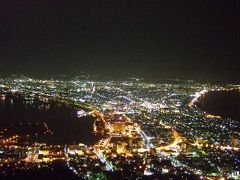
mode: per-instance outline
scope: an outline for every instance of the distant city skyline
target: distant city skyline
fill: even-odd
[[[76,179],[132,179],[207,179],[212,178],[219,179],[226,178],[239,180],[240,172],[240,132],[240,115],[239,111],[240,103],[240,85],[230,84],[201,83],[192,81],[167,81],[160,83],[151,83],[135,78],[120,80],[100,80],[84,76],[78,77],[71,77],[47,79],[36,78],[29,78],[25,76],[13,76],[0,79],[0,146],[1,150],[0,171],[0,179],[14,178],[19,179],[43,179]]]

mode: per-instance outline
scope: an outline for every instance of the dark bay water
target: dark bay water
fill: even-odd
[[[199,100],[197,104],[199,108],[211,114],[215,115],[219,115],[226,118],[231,118],[235,120],[240,121],[240,91],[236,90],[231,90],[233,91],[213,91],[209,92],[201,97]]]
[[[30,141],[43,142],[50,144],[65,144],[82,143],[90,145],[95,143],[100,138],[93,133],[93,125],[94,121],[93,117],[88,116],[80,118],[77,117],[77,111],[57,102],[53,102],[45,103],[35,100],[33,102],[27,101],[21,96],[14,96],[8,95],[5,100],[0,100],[0,130],[2,130],[7,127],[8,127],[7,131],[3,133],[6,136],[10,136],[16,134],[24,136],[29,136]]]

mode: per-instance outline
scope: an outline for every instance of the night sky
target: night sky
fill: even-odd
[[[59,74],[76,75],[84,72],[90,74],[97,74],[114,77],[133,76],[144,77],[153,81],[169,78],[189,79],[211,81],[240,81],[240,1],[236,0],[217,1],[211,0],[175,1],[165,0],[148,0],[144,1],[138,0],[100,0],[96,1],[84,0],[73,1],[49,0],[2,0],[0,6],[0,75],[19,74],[19,73],[32,76],[49,76]]]

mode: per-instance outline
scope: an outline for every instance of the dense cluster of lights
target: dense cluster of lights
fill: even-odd
[[[0,98],[3,102],[5,92],[20,93],[29,101],[33,101],[36,94],[40,101],[48,102],[50,98],[63,103],[72,108],[76,108],[78,118],[90,115],[96,118],[94,129],[95,133],[105,135],[98,143],[92,146],[71,145],[55,147],[42,144],[34,144],[28,147],[19,148],[26,154],[13,160],[6,155],[7,149],[2,149],[1,153],[5,155],[1,160],[2,164],[17,162],[34,163],[46,165],[57,159],[65,160],[69,168],[77,175],[83,177],[93,176],[102,171],[106,172],[106,176],[117,171],[123,179],[126,175],[133,177],[142,176],[163,176],[167,175],[188,177],[189,175],[201,177],[223,177],[237,178],[240,174],[240,148],[239,144],[240,134],[240,123],[234,120],[208,114],[198,108],[195,103],[201,96],[209,91],[240,89],[238,85],[217,85],[198,83],[191,81],[181,81],[158,84],[147,83],[137,79],[132,79],[124,81],[97,81],[89,80],[85,77],[78,77],[68,80],[41,80],[24,77],[13,77],[0,80]],[[2,148],[8,142],[10,148],[19,136],[1,137],[0,142]],[[53,134],[52,130],[44,122],[45,134]],[[1,134],[8,130],[3,129]]]

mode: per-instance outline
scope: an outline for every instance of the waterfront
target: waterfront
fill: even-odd
[[[240,106],[240,91],[238,90],[234,90],[228,91],[222,90],[220,91],[211,91],[205,94],[200,98],[197,104],[199,108],[205,111],[210,114],[217,115],[218,115],[225,118],[230,118],[237,121],[240,121],[240,110],[239,112]]]
[[[204,178],[212,177],[221,178],[238,178],[240,170],[239,122],[231,119],[211,115],[198,108],[196,104],[200,97],[209,92],[214,91],[240,89],[240,85],[218,85],[206,84],[189,81],[183,81],[176,83],[150,84],[138,79],[132,79],[128,81],[95,81],[77,77],[70,80],[41,80],[24,77],[1,79],[0,90],[0,96],[3,113],[0,117],[7,119],[1,123],[1,171],[3,175],[13,174],[19,171],[28,172],[36,169],[51,168],[53,162],[60,160],[75,174],[81,178],[94,177],[118,177],[118,179],[144,177],[148,176],[160,178],[171,177],[176,179],[181,177]],[[89,114],[97,120],[89,126],[89,131],[86,131],[88,125],[83,125]],[[89,141],[89,135],[102,138],[98,141]],[[86,135],[87,141],[79,137],[82,132]],[[27,145],[22,137],[29,137]],[[14,94],[13,98],[9,98],[7,94]],[[25,100],[17,95],[24,95]],[[27,117],[26,111],[32,115]],[[45,138],[48,144],[43,143]],[[63,146],[55,146],[59,143]],[[100,137],[103,132],[105,136]],[[97,135],[93,135],[93,130]],[[7,169],[11,169],[10,174]],[[89,142],[88,146],[84,145]]]
[[[77,116],[77,110],[71,108],[64,105],[64,104],[53,101],[47,102],[42,102],[37,99],[31,100],[27,100],[19,95],[8,95],[5,99],[0,101],[0,125],[1,129],[7,128],[7,132],[6,130],[3,135],[7,137],[15,134],[26,137],[29,137],[28,142],[43,142],[49,144],[58,144],[62,145],[67,144],[82,143],[90,145],[95,143],[99,139],[93,132],[93,128],[94,118],[90,116],[86,116],[79,118]]]

